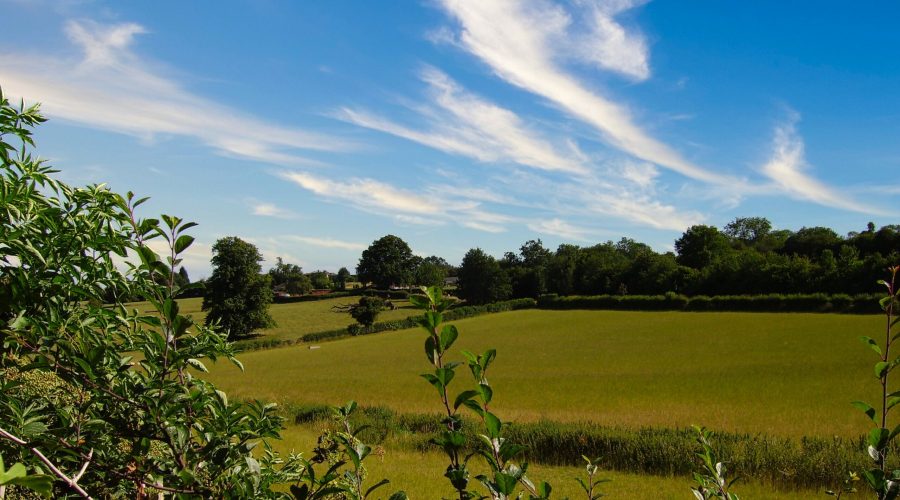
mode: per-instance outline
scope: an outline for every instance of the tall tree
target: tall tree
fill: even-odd
[[[274,326],[274,321],[268,313],[268,307],[273,299],[269,276],[261,274],[261,255],[255,246],[236,237],[226,237],[218,240],[213,246],[212,274],[207,283],[202,309],[209,312],[206,317],[206,325],[218,324],[227,332],[230,339],[246,336],[256,329]]]
[[[677,260],[679,264],[698,269],[705,267],[729,250],[730,246],[727,237],[718,231],[717,227],[702,225],[693,225],[675,242],[675,248],[678,254]]]
[[[746,244],[753,244],[760,240],[770,233],[772,226],[771,222],[767,219],[763,217],[738,217],[724,227],[723,233],[728,236]]]
[[[394,285],[408,284],[412,277],[413,263],[413,254],[407,243],[399,237],[392,235],[386,235],[372,243],[362,254],[357,267],[358,279],[364,283],[372,282],[379,289],[387,289]]]
[[[346,267],[341,267],[338,271],[336,276],[337,282],[338,287],[342,290],[346,290],[346,285],[352,275]]]
[[[483,304],[508,299],[512,291],[508,277],[495,258],[485,253],[479,248],[469,249],[464,257],[458,273],[459,280],[457,293],[461,298],[474,305]]]

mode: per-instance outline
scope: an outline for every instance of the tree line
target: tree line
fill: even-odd
[[[563,244],[553,251],[545,247],[540,239],[528,241],[498,259],[479,248],[470,249],[456,268],[439,256],[417,257],[404,240],[392,234],[377,239],[363,252],[356,267],[358,280],[368,287],[383,290],[395,287],[442,286],[448,277],[457,277],[455,294],[474,306],[516,298],[536,298],[545,294],[572,295],[656,295],[672,292],[685,295],[734,295],[818,293],[869,293],[886,268],[900,263],[900,225],[887,225],[878,229],[870,222],[865,230],[842,236],[827,227],[805,227],[796,231],[772,229],[771,221],[761,217],[736,218],[721,229],[707,225],[692,225],[674,243],[675,252],[657,252],[648,245],[628,238],[587,246]],[[314,288],[343,289],[352,276],[345,266],[334,276],[324,271],[306,274],[296,265],[283,262],[281,257],[267,273],[262,273],[262,258],[255,246],[234,237],[222,238],[214,245],[213,272],[205,287],[203,308],[209,310],[208,321],[221,323],[235,337],[245,336],[255,329],[273,325],[265,310],[275,290],[300,295]],[[183,271],[177,276],[186,281],[188,275]]]
[[[797,231],[773,230],[770,222],[763,217],[735,218],[720,231],[716,226],[692,225],[674,243],[675,252],[657,252],[647,245],[628,238],[585,247],[562,243],[555,252],[545,248],[540,240],[529,240],[515,252],[506,252],[499,260],[477,248],[467,251],[459,268],[459,296],[473,303],[483,303],[511,298],[535,297],[549,292],[561,295],[642,294],[660,294],[672,292],[688,295],[734,295],[776,293],[870,293],[885,269],[900,262],[900,225],[888,225],[878,229],[871,222],[862,232],[851,232],[845,238],[826,227],[804,227]]]

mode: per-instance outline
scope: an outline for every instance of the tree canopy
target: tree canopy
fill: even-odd
[[[261,274],[260,262],[264,260],[255,246],[237,237],[226,237],[220,239],[213,245],[212,274],[207,282],[202,309],[209,311],[206,317],[206,325],[219,325],[231,339],[243,337],[258,329],[274,326],[274,321],[268,313],[268,307],[273,299],[269,276]]]
[[[458,275],[459,280],[457,294],[469,303],[475,305],[499,301],[509,298],[512,292],[508,277],[495,258],[487,254],[479,248],[468,250],[462,261]]]
[[[392,235],[386,235],[372,243],[368,248],[364,250],[357,266],[357,273],[359,281],[366,283],[372,282],[378,289],[387,289],[392,286],[407,284],[411,281],[414,264],[414,257],[408,244],[399,237]]]

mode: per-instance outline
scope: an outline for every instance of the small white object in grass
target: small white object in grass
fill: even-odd
[[[315,346],[309,346],[308,348],[309,350],[318,349],[321,347],[317,345],[313,345]]]

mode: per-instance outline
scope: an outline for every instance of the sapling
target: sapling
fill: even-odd
[[[886,296],[880,300],[880,305],[886,316],[884,341],[880,343],[871,337],[865,336],[861,339],[877,356],[878,361],[874,364],[874,376],[879,379],[881,387],[881,399],[878,409],[862,401],[854,401],[853,405],[865,413],[875,426],[867,435],[867,451],[874,463],[874,467],[862,472],[862,476],[879,500],[896,499],[900,490],[900,470],[890,468],[887,463],[890,449],[900,431],[900,424],[892,427],[889,417],[892,410],[900,401],[900,391],[891,389],[889,376],[900,362],[900,357],[891,352],[892,345],[900,336],[900,332],[895,332],[898,321],[897,312],[900,307],[900,293],[897,289],[896,281],[900,266],[889,267],[890,281],[879,281],[887,290]]]
[[[524,490],[519,495],[528,494],[529,499],[548,499],[552,489],[546,481],[535,485],[526,475],[528,463],[516,464],[513,460],[523,452],[526,447],[511,442],[502,436],[503,422],[489,409],[493,398],[493,390],[488,382],[487,375],[489,367],[496,357],[496,351],[490,348],[480,355],[463,351],[469,369],[475,381],[475,389],[464,390],[452,399],[447,388],[456,375],[455,371],[462,363],[445,361],[446,354],[460,334],[455,326],[443,324],[443,313],[453,304],[454,299],[444,296],[440,287],[423,288],[424,295],[410,295],[410,302],[425,311],[419,322],[428,334],[425,341],[425,355],[435,371],[422,375],[438,392],[445,415],[442,421],[445,428],[432,442],[440,447],[447,455],[449,462],[445,474],[461,500],[485,497],[469,489],[470,478],[469,459],[476,454],[482,457],[490,470],[490,474],[481,474],[475,477],[488,491],[489,497],[494,500],[504,500],[516,497],[516,490],[520,484]],[[482,427],[477,451],[464,457],[466,440],[462,430],[462,419],[458,412],[462,405],[476,413]]]

